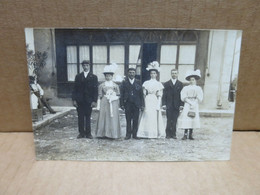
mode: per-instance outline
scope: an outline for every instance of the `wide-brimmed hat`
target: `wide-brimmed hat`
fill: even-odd
[[[160,66],[158,62],[156,61],[152,61],[154,62],[149,63],[146,69],[146,70],[150,71],[154,70],[158,72],[160,72]]]
[[[105,66],[104,69],[103,74],[113,74],[116,72],[118,65],[116,63],[112,63],[110,64]]]
[[[201,74],[199,69],[198,69],[194,71],[188,71],[186,74],[185,80],[186,79],[188,81],[190,81],[190,78],[193,77],[197,80],[199,80],[201,78]]]

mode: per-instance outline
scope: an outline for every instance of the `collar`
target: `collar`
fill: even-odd
[[[171,80],[174,86],[176,83],[177,79],[171,79]]]
[[[130,83],[133,84],[135,80],[135,78],[132,79],[128,78]]]
[[[88,75],[89,73],[89,71],[87,72],[83,71],[85,79]]]

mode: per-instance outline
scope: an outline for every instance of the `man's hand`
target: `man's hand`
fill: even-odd
[[[94,107],[97,107],[97,103],[96,102],[92,102],[91,105],[92,109]]]
[[[73,106],[77,108],[78,106],[76,101],[74,100],[73,102]]]
[[[124,112],[125,108],[124,106],[123,106],[120,107]]]
[[[166,110],[166,105],[163,105],[162,108],[164,110]]]
[[[141,111],[144,111],[144,106],[142,106],[141,109]]]

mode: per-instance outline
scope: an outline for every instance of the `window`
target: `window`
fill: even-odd
[[[136,65],[136,75],[141,75],[141,45],[129,45],[129,65]]]
[[[124,70],[125,54],[125,49],[124,45],[112,45],[108,48],[110,48],[110,63],[115,63],[119,66],[118,67],[115,73],[114,78],[115,79],[117,79],[116,77],[121,77],[124,75]],[[120,80],[122,79],[118,78]]]
[[[107,46],[103,45],[96,45],[94,46],[93,47],[93,74],[97,75],[99,81],[103,81],[105,80],[104,78],[103,71],[106,64],[107,66]]]
[[[170,77],[170,73],[172,69],[176,68],[176,62],[177,50],[177,46],[175,45],[163,45],[161,46],[160,61],[160,70],[161,68],[160,75],[160,81],[162,82],[166,82]]]
[[[90,60],[89,46],[79,46],[79,62],[80,72],[84,71],[83,70],[81,64],[83,60]]]
[[[79,46],[79,61],[77,58],[77,46],[67,46],[66,50],[67,52],[67,69],[68,81],[74,81],[76,74],[78,74],[78,68],[81,73],[83,70],[81,64],[82,61],[85,60],[90,60],[89,47],[90,46]],[[79,65],[79,69],[78,67]]]
[[[75,77],[77,73],[77,47],[75,46],[67,46],[66,50],[67,54],[67,69],[68,81],[74,81]]]
[[[192,70],[194,70],[195,66],[196,49],[196,45],[180,45],[179,53],[179,57],[178,70],[179,74],[178,79],[183,82],[187,82],[185,79],[186,72]]]

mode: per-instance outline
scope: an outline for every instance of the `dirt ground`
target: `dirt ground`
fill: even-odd
[[[123,137],[117,140],[99,139],[95,138],[91,140],[89,139],[76,139],[78,134],[77,119],[77,114],[75,110],[71,110],[67,115],[55,120],[46,126],[34,131],[36,151],[36,156],[37,160],[77,160],[100,161],[192,161],[225,160],[229,160],[233,121],[232,117],[224,117],[220,118],[212,117],[201,117],[201,129],[195,130],[194,135],[195,140],[181,140],[183,134],[183,130],[177,130],[177,140],[171,139],[144,139],[136,140],[132,139],[128,140],[124,140],[126,124],[125,123],[125,117],[123,113],[120,114],[121,124]],[[92,120],[91,124],[92,128],[92,134],[94,137],[94,133],[97,115],[98,114],[95,110],[92,114]],[[164,115],[164,119],[166,123],[166,119]]]

